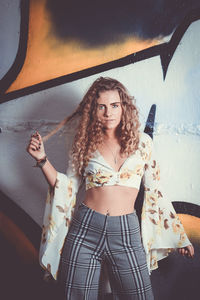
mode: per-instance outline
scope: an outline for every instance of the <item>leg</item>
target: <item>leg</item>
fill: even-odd
[[[101,251],[105,239],[100,229],[96,232],[94,227],[92,226],[94,217],[91,211],[84,215],[79,211],[77,215],[73,219],[63,247],[60,264],[58,278],[58,283],[60,288],[63,292],[65,300],[97,300],[99,291],[99,282],[101,267]],[[90,230],[91,227],[94,230]]]
[[[152,300],[154,299],[149,275],[146,262],[146,256],[141,241],[140,230],[138,220],[136,214],[128,214],[130,215],[119,216],[119,221],[115,221],[113,225],[109,226],[107,234],[108,238],[107,243],[107,251],[108,269],[111,286],[115,300],[132,300],[130,299],[139,300]]]

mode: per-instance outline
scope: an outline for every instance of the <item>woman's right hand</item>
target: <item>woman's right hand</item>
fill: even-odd
[[[26,149],[29,154],[36,160],[38,161],[46,156],[44,146],[41,135],[36,131],[34,134],[32,134],[31,138],[28,145]]]

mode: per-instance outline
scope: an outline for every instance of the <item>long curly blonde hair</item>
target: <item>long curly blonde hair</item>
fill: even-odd
[[[60,123],[56,130],[50,134],[53,135],[59,128],[77,116],[80,116],[80,120],[73,143],[71,151],[72,160],[72,164],[78,174],[83,176],[84,170],[93,154],[97,150],[99,145],[103,142],[104,136],[104,131],[102,123],[98,119],[96,115],[97,111],[97,100],[100,96],[101,92],[113,90],[117,90],[120,97],[122,109],[122,115],[120,124],[118,125],[117,132],[118,140],[121,147],[120,153],[128,156],[134,153],[138,149],[139,139],[139,128],[140,124],[139,121],[138,110],[136,106],[134,97],[130,96],[124,85],[115,79],[107,77],[101,77],[96,79],[87,92],[78,106],[75,112]]]

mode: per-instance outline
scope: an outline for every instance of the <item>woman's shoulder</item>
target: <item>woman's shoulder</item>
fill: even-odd
[[[140,146],[142,146],[144,148],[149,147],[147,146],[151,147],[153,143],[153,141],[151,137],[146,133],[144,132],[140,132],[139,135],[139,142]]]

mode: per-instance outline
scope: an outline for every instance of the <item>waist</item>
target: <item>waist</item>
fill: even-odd
[[[116,186],[110,186],[98,187],[92,188],[86,191],[85,198],[83,202],[90,208],[96,211],[106,215],[117,215],[115,216],[120,215],[127,214],[133,212],[134,208],[135,201],[138,193],[138,189],[134,188],[120,186],[114,185]]]
[[[81,202],[83,203],[80,203],[79,207],[79,211],[81,209],[85,209],[85,210],[93,212],[97,215],[104,217],[106,216],[111,217],[113,217],[114,220],[114,217],[119,218],[123,216],[126,216],[133,215],[137,216],[136,211],[134,208],[131,212],[129,212],[124,214],[114,215],[105,214],[97,211],[91,208],[87,205],[86,206],[85,202]]]
[[[135,210],[127,214],[119,215],[112,216],[103,214],[92,209],[83,203],[81,203],[73,216],[72,221],[70,226],[74,226],[80,230],[80,228],[88,231],[86,232],[99,233],[102,235],[102,230],[104,231],[106,228],[106,234],[119,235],[123,236],[123,231],[124,234],[133,233],[132,231],[137,232],[139,231],[139,224],[138,217]],[[123,226],[121,224],[128,224],[128,228]]]

